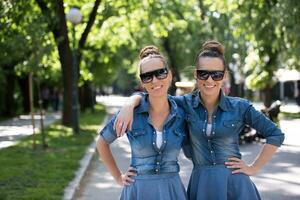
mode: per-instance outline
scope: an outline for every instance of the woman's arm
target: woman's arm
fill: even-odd
[[[251,165],[247,165],[244,161],[240,159],[235,157],[229,158],[230,161],[229,162],[225,162],[225,166],[226,164],[228,168],[230,168],[237,169],[232,171],[233,174],[238,173],[244,173],[250,176],[251,176],[257,173],[272,157],[276,152],[276,151],[278,148],[277,146],[269,144],[265,144],[257,157]]]
[[[127,185],[131,185],[129,184],[135,181],[129,177],[131,176],[135,176],[135,173],[131,171],[131,167],[125,174],[122,174],[118,167],[112,154],[109,146],[102,137],[99,137],[98,141],[97,142],[97,149],[101,157],[103,162],[117,183],[122,186]]]
[[[122,136],[124,135],[126,130],[130,130],[132,129],[133,117],[133,112],[135,107],[139,105],[142,97],[140,96],[142,95],[135,94],[131,96],[130,95],[128,102],[127,100],[122,108],[121,108],[119,113],[118,113],[116,118],[114,122],[114,128],[116,132],[118,137]]]
[[[282,144],[284,139],[284,135],[279,128],[264,115],[260,112],[255,109],[251,104],[247,103],[243,105],[247,106],[246,107],[244,118],[244,122],[253,128],[261,134],[266,138],[266,143],[259,154],[250,166],[246,165],[241,159],[237,158],[229,158],[230,161],[224,163],[230,168],[238,168],[231,173],[244,173],[248,175],[253,175],[259,171],[272,157],[276,152],[276,151]]]

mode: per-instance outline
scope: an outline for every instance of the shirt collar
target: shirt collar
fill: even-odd
[[[149,113],[149,96],[146,92],[146,94],[142,95],[141,102],[140,100],[140,105],[135,109],[136,113]],[[177,111],[178,108],[176,103],[170,95],[168,95],[168,101],[171,107],[170,115],[173,116],[177,115],[178,116],[179,116]]]
[[[219,96],[219,102],[218,107],[220,107],[223,111],[227,111],[229,108],[226,96],[225,96],[223,91],[221,89]],[[199,106],[200,105],[202,105],[204,108],[204,105],[200,97],[200,91],[198,90],[194,92],[193,93],[193,100],[192,104],[193,102],[193,107],[195,108]]]

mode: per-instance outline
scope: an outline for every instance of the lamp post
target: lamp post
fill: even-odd
[[[66,17],[72,24],[72,34],[73,40],[72,49],[73,47],[72,56],[72,125],[73,133],[78,133],[79,131],[78,116],[79,118],[78,109],[78,88],[77,84],[78,82],[77,53],[77,46],[75,32],[75,28],[76,24],[80,23],[82,16],[79,9],[75,7],[74,7],[70,9],[71,10],[67,13]]]

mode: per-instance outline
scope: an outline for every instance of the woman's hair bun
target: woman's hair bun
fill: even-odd
[[[216,41],[209,41],[205,42],[202,46],[202,51],[213,51],[217,52],[221,55],[224,55],[224,48],[222,44]]]
[[[150,55],[160,55],[159,50],[156,46],[152,45],[148,45],[150,46],[146,46],[140,51],[139,58],[142,59],[149,56]]]

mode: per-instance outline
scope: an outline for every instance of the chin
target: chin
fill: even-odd
[[[215,88],[210,89],[204,88],[200,88],[201,95],[202,94],[209,96],[212,96],[220,94],[219,93],[219,89],[215,87]]]
[[[167,92],[165,91],[161,91],[157,92],[151,91],[153,92],[149,92],[149,95],[153,97],[162,97],[167,95]]]

